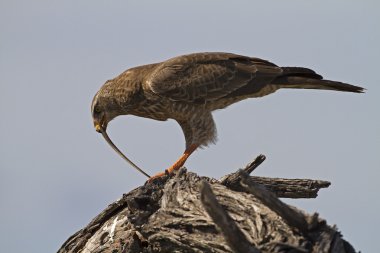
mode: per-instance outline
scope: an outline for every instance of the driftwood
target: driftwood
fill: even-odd
[[[310,215],[284,203],[277,197],[300,198],[315,198],[319,189],[329,186],[330,182],[305,179],[286,179],[249,176],[251,172],[265,160],[265,156],[259,156],[244,169],[226,176],[220,181],[196,175],[183,168],[174,175],[168,176],[135,189],[107,207],[85,227],[70,237],[59,250],[58,253],[91,252],[126,252],[240,252],[244,253],[275,252],[323,252],[354,253],[353,247],[343,239],[340,233],[315,214]]]

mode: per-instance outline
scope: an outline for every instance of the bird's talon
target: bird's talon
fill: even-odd
[[[147,183],[151,183],[158,180],[158,179],[162,179],[164,176],[168,176],[168,174],[166,174],[166,170],[165,172],[161,172],[151,177],[147,180]]]

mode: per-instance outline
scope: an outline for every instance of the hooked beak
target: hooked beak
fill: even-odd
[[[100,120],[94,120],[94,124],[95,130],[99,133],[105,132],[107,128],[107,124],[104,117],[99,121]]]
[[[94,124],[95,126],[95,130],[100,133],[102,132],[102,130],[100,124]]]

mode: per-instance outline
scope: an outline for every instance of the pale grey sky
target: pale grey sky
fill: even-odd
[[[365,252],[375,252],[380,222],[379,216],[380,210],[378,181],[380,177],[380,87],[378,73],[380,54],[379,1],[328,0],[248,1],[120,1],[40,1],[0,0],[0,7],[0,214],[0,243],[2,252],[54,252],[72,234],[85,225],[100,211],[123,194],[144,183],[145,178],[120,159],[93,129],[90,112],[90,104],[94,94],[104,82],[130,67],[160,61],[181,54],[204,51],[225,51],[264,58],[282,66],[302,66],[312,68],[326,78],[360,85],[368,89],[367,94],[353,94],[323,91],[285,90],[260,99],[254,99],[239,103],[215,114],[219,136],[218,144],[197,152],[188,160],[187,167],[198,174],[218,178],[243,166],[260,153],[267,155],[267,160],[255,173],[259,175],[278,177],[324,179],[332,182],[330,188],[322,191],[316,200],[287,201],[310,212],[316,211],[331,224],[336,224],[346,238],[356,249]],[[179,128],[173,121],[161,122],[133,117],[122,117],[114,120],[109,127],[109,134],[116,144],[134,161],[150,174],[162,171],[182,153],[185,141]]]

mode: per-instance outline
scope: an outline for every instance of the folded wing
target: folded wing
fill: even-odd
[[[145,84],[150,90],[159,95],[170,99],[176,101],[199,103],[205,103],[223,98],[249,84],[249,86],[256,85],[258,88],[269,83],[283,73],[282,69],[272,63],[258,58],[254,58],[226,53],[199,53],[176,57],[159,64],[146,79]]]

